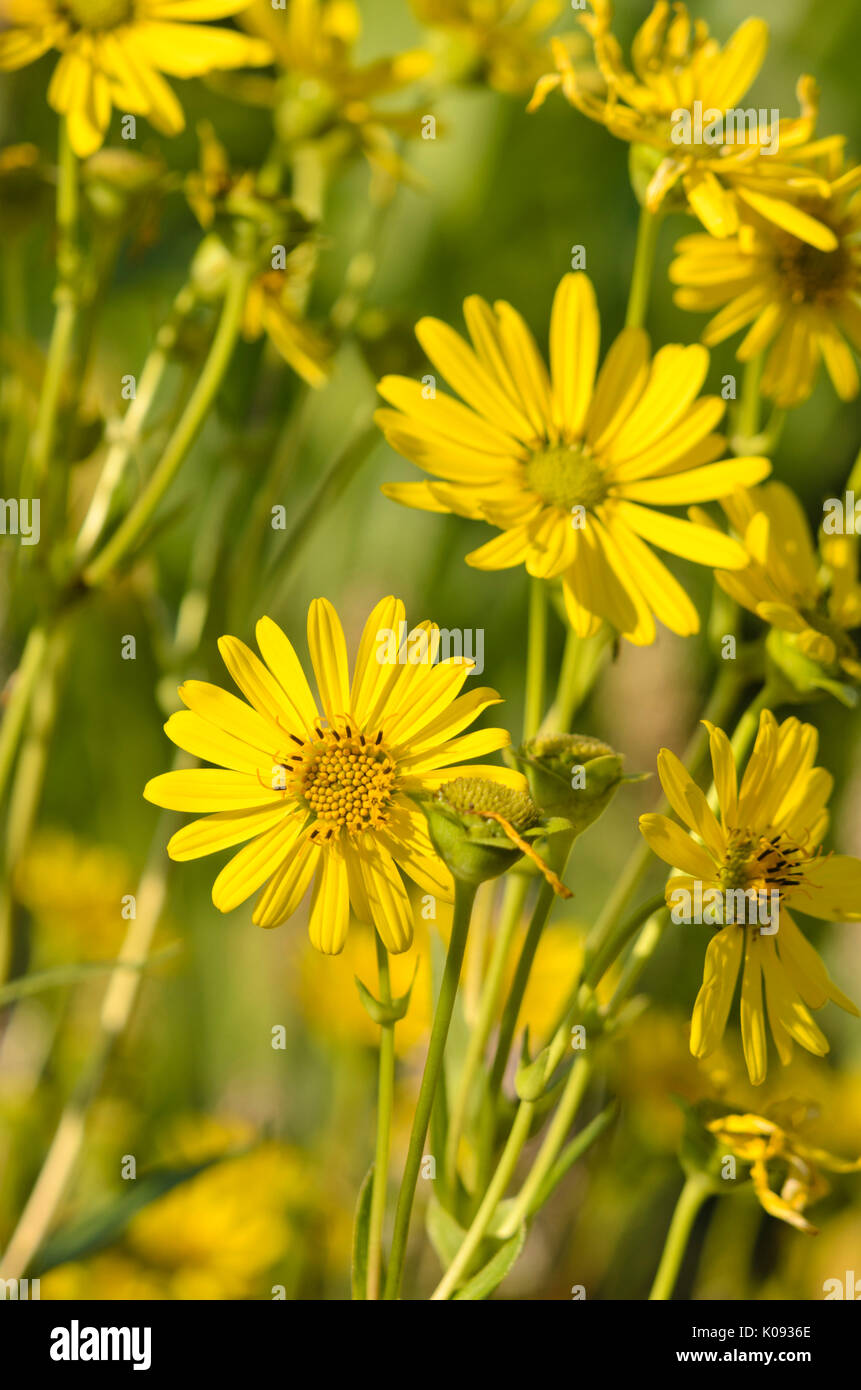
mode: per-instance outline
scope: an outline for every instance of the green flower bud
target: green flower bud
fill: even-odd
[[[663,150],[648,144],[634,143],[629,148],[629,176],[632,188],[641,207],[650,204],[649,189],[657,170],[667,157]],[[680,180],[661,198],[660,209],[652,205],[651,211],[672,212],[685,212],[688,206]]]
[[[623,780],[622,757],[607,744],[588,735],[562,734],[528,740],[516,755],[523,765],[533,799],[546,816],[563,819],[571,830],[578,835],[597,819],[609,803],[616,789]]]
[[[469,777],[460,777],[442,785],[431,798],[422,803],[428,822],[431,839],[437,851],[455,878],[473,885],[501,875],[520,857],[522,850],[514,843],[506,826],[520,838],[538,826],[540,814],[528,794],[486,779]]]

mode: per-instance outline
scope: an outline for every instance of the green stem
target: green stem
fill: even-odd
[[[17,668],[11,681],[11,689],[0,728],[0,801],[2,801],[9,775],[11,771],[33,692],[45,657],[48,641],[48,634],[45,626],[36,626],[30,630]]]
[[[492,1030],[502,992],[506,967],[511,947],[519,922],[530,881],[525,874],[512,874],[506,881],[502,917],[481,991],[477,1016],[471,1032],[452,1105],[445,1157],[445,1179],[448,1190],[453,1191],[456,1177],[458,1149],[474,1081]]]
[[[56,221],[57,229],[57,263],[58,277],[55,293],[56,309],[34,429],[22,476],[21,489],[24,495],[38,494],[52,457],[57,431],[57,419],[66,370],[70,359],[79,307],[79,287],[80,260],[77,242],[79,192],[77,160],[70,143],[66,121],[61,117],[59,129],[58,176]]]
[[[662,218],[662,214],[650,212],[644,205],[640,208],[634,262],[625,323],[626,328],[643,328],[646,319],[653,276],[659,229]]]
[[[668,1232],[660,1263],[649,1297],[650,1301],[665,1301],[671,1298],[696,1218],[703,1203],[713,1190],[710,1179],[702,1174],[694,1174],[688,1178],[679,1197]]]
[[[534,1163],[498,1233],[503,1238],[508,1238],[517,1231],[534,1206],[535,1199],[553,1168],[560,1154],[592,1074],[592,1065],[584,1055],[576,1060],[569,1073],[558,1105]]]
[[[546,586],[543,580],[531,577],[529,593],[527,668],[524,713],[524,740],[537,734],[543,715],[545,693],[547,620]]]
[[[136,389],[136,393],[117,430],[109,449],[87,511],[75,543],[75,560],[81,565],[97,543],[110,510],[112,500],[121,481],[131,455],[140,442],[142,429],[165,375],[182,324],[188,317],[197,301],[193,286],[186,283],[177,295],[168,318],[157,334],[155,343],[144,364]]]
[[[478,1210],[462,1243],[445,1275],[431,1295],[431,1301],[440,1301],[450,1298],[487,1231],[499,1203],[502,1199],[513,1174],[519,1157],[529,1135],[534,1104],[524,1102],[520,1105],[499,1163]]]
[[[124,520],[104,547],[84,570],[83,579],[90,586],[100,585],[136,545],[184,461],[202,426],[227,370],[239,335],[248,286],[254,269],[252,261],[237,257],[232,262],[229,282],[220,319],[210,351],[188,403],[152,475]]]
[[[452,927],[443,975],[433,1021],[427,1056],[411,1132],[406,1163],[397,1202],[391,1251],[385,1289],[385,1299],[398,1299],[401,1284],[411,1215],[425,1138],[442,1065],[443,1057],[458,987],[476,888],[456,879]]]
[[[744,454],[750,451],[753,442],[759,436],[760,420],[760,386],[764,364],[764,352],[747,361],[743,375],[741,395],[736,409],[731,446],[736,454]]]
[[[285,600],[288,589],[295,576],[297,563],[310,540],[315,526],[352,480],[357,471],[379,441],[379,432],[375,426],[366,426],[347,446],[337,458],[303,512],[281,542],[264,579],[264,609],[276,608]]]
[[[488,1085],[490,1100],[494,1105],[503,1080],[518,1018],[536,953],[555,898],[554,889],[547,880],[543,878],[503,1012],[496,1051]],[[564,832],[549,838],[546,858],[549,868],[561,876],[564,872],[574,838]]]
[[[574,717],[590,693],[608,655],[611,629],[605,623],[594,637],[580,638],[569,626],[567,635],[555,698],[544,720],[539,732],[551,734],[559,732],[570,732]]]
[[[379,1299],[381,1282],[383,1225],[385,1217],[395,1070],[395,1023],[381,1024],[380,1041],[376,1149],[370,1211],[367,1284],[367,1299],[373,1301]],[[388,953],[385,946],[375,932],[381,1003],[391,1004],[391,990]]]

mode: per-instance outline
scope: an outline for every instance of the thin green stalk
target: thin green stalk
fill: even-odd
[[[17,668],[11,682],[11,688],[0,727],[0,801],[2,801],[24,726],[32,695],[47,651],[48,633],[45,625],[38,625],[30,630]]]
[[[59,127],[58,175],[56,212],[58,281],[55,290],[55,314],[31,445],[24,466],[21,484],[22,495],[38,495],[54,451],[60,402],[73,344],[80,300],[80,259],[77,243],[79,204],[78,163],[69,139],[66,120],[61,117]]]
[[[508,1238],[517,1231],[532,1209],[536,1197],[559,1157],[592,1075],[592,1064],[584,1055],[576,1060],[569,1073],[562,1094],[536,1158],[511,1208],[498,1232],[500,1238]]]
[[[400,1291],[411,1215],[425,1138],[442,1065],[443,1057],[458,987],[476,888],[456,879],[452,927],[440,990],[435,1011],[425,1066],[411,1132],[406,1163],[397,1203],[392,1243],[384,1296],[389,1300],[397,1299]]]
[[[490,1100],[493,1105],[501,1087],[519,1015],[535,956],[555,898],[554,889],[547,880],[543,878],[501,1019],[498,1041],[488,1085]],[[561,876],[564,872],[574,837],[561,833],[550,838],[546,859],[552,871]]]
[[[524,716],[524,740],[536,735],[542,721],[545,694],[547,622],[547,602],[545,581],[530,577],[528,628],[527,665]]]
[[[662,215],[649,211],[644,204],[640,210],[634,261],[625,324],[629,328],[640,328],[644,326],[648,307],[656,255],[658,236]]]
[[[588,697],[608,655],[610,640],[610,630],[607,624],[603,624],[598,634],[589,638],[581,638],[569,627],[567,633],[555,698],[538,732],[550,734],[571,731],[574,716]]]
[[[445,1158],[445,1179],[448,1190],[453,1191],[456,1177],[458,1149],[474,1082],[492,1030],[503,988],[506,965],[530,883],[527,875],[513,874],[507,879],[500,923],[480,996],[477,1016],[471,1031],[465,1057],[452,1103]]]
[[[487,1231],[499,1203],[503,1198],[523,1148],[528,1139],[534,1104],[523,1101],[519,1108],[513,1124],[503,1153],[476,1215],[465,1238],[446,1273],[430,1297],[433,1302],[450,1298]]]
[[[102,583],[137,544],[182,465],[201,428],[226,373],[239,335],[248,286],[254,269],[252,261],[237,257],[231,263],[230,277],[219,323],[207,358],[188,403],[152,475],[124,520],[104,547],[83,571],[84,582],[93,587]]]
[[[736,410],[731,444],[735,454],[743,454],[749,451],[759,435],[761,402],[760,387],[764,364],[764,352],[747,361],[742,379],[742,391]]]
[[[74,557],[77,564],[82,565],[97,543],[109,513],[112,501],[132,454],[140,442],[142,429],[166,373],[181,325],[188,317],[197,301],[193,286],[185,284],[176,297],[169,316],[157,334],[153,348],[146,359],[136,386],[136,393],[115,434],[107,454],[87,511],[75,542]]]
[[[379,432],[375,426],[368,425],[361,430],[336,459],[301,515],[279,544],[277,555],[273,557],[264,580],[264,609],[277,608],[284,600],[296,573],[296,567],[311,537],[314,527],[327,512],[332,502],[339,497],[379,441]]]
[[[379,1299],[381,1282],[383,1229],[385,1217],[395,1070],[395,1022],[380,1024],[379,1068],[376,1143],[369,1224],[368,1264],[367,1277],[367,1299],[373,1301]],[[388,953],[379,936],[375,934],[379,977],[380,999],[383,1004],[391,1004],[391,990]]]
[[[710,1179],[702,1174],[694,1174],[687,1179],[678,1200],[669,1229],[658,1270],[649,1297],[650,1301],[665,1301],[671,1298],[696,1218],[704,1202],[713,1191]]]

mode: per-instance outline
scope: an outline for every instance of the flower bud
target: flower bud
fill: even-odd
[[[513,841],[510,831],[520,837],[534,829],[540,820],[538,810],[527,793],[487,779],[460,776],[442,785],[431,798],[422,803],[428,822],[431,840],[440,856],[456,879],[475,885],[504,873],[520,856],[523,850]]]
[[[539,736],[527,741],[516,754],[523,765],[533,799],[545,816],[563,818],[574,833],[578,835],[597,819],[606,807],[618,786],[623,780],[622,757],[607,744],[588,736],[573,734],[562,734],[544,737]]]

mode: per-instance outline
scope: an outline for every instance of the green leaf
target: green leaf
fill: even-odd
[[[457,1221],[440,1203],[434,1195],[427,1207],[426,1226],[429,1237],[444,1269],[451,1264],[467,1234]]]
[[[164,1168],[153,1171],[128,1184],[128,1190],[122,1196],[96,1212],[58,1231],[43,1247],[34,1262],[33,1274],[39,1276],[58,1265],[80,1259],[112,1244],[119,1239],[134,1216],[175,1188],[193,1179],[217,1163],[240,1157],[252,1152],[254,1146],[219,1154],[202,1162],[178,1168]]]
[[[419,964],[419,958],[417,957],[412,979],[408,988],[404,994],[385,1003],[377,999],[358,977],[354,977],[362,1004],[374,1022],[382,1026],[397,1022],[406,1015]]]
[[[122,962],[111,960],[78,963],[54,968],[16,979],[0,988],[0,1009],[27,997],[48,989],[78,984],[92,976],[111,972],[115,969],[135,971],[145,971],[164,960],[177,955],[181,949],[181,943],[176,942],[154,953],[144,960]]]
[[[526,1237],[526,1226],[524,1222],[515,1235],[505,1242],[487,1264],[466,1283],[454,1296],[454,1300],[482,1300],[488,1297],[501,1283],[510,1271],[522,1251]]]
[[[359,1190],[354,1221],[352,1253],[352,1299],[358,1301],[365,1301],[367,1297],[368,1256],[370,1233],[370,1222],[374,1167],[372,1163]]]

